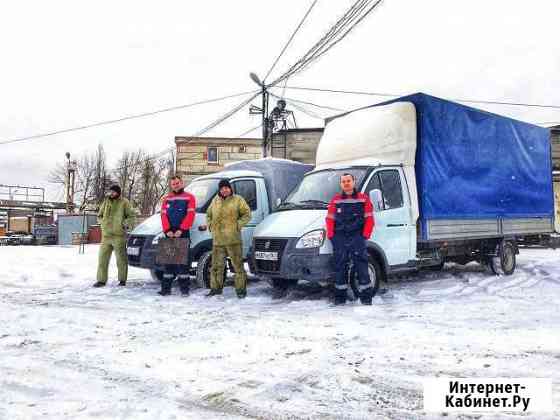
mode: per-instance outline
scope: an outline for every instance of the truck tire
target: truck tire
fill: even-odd
[[[368,259],[368,269],[370,280],[373,289],[372,296],[373,298],[379,289],[381,281],[384,277],[384,274],[380,264],[376,258],[370,256]],[[351,266],[348,280],[350,286],[348,289],[348,298],[351,300],[355,300],[359,299],[359,282],[357,274]]]
[[[268,280],[273,289],[273,294],[272,292],[273,299],[279,299],[285,297],[287,294],[289,289],[296,286],[299,280],[295,279],[276,278]]]
[[[196,285],[200,288],[209,289],[211,285],[211,278],[212,256],[212,251],[205,251],[200,257],[197,264],[196,273]],[[225,284],[227,272],[227,268],[228,264],[226,263],[223,276],[224,278],[224,284]]]
[[[151,277],[153,281],[157,282],[161,282],[161,281],[163,277],[163,272],[159,270],[153,269],[151,269],[150,272]]]
[[[444,267],[445,263],[445,261],[442,261],[436,265],[428,266],[427,265],[426,270],[431,271],[442,271]]]
[[[508,241],[502,241],[497,245],[496,250],[496,256],[489,257],[488,262],[489,267],[492,272],[496,275],[511,275],[515,271],[516,265],[516,252],[515,247],[512,242]]]
[[[293,287],[297,285],[298,281],[297,279],[296,279],[295,279],[273,278],[275,279],[271,279],[270,283],[274,289],[285,290],[286,290],[290,287]]]

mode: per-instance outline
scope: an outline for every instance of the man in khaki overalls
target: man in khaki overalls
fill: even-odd
[[[242,241],[241,231],[251,218],[251,211],[249,206],[243,198],[233,193],[229,180],[223,178],[219,183],[219,193],[213,200],[207,211],[207,218],[208,226],[213,238],[211,284],[211,290],[207,296],[221,295],[223,287],[223,274],[225,266],[225,258],[229,257],[235,270],[235,287],[237,295],[240,299],[246,297],[246,286],[247,280],[243,262]]]

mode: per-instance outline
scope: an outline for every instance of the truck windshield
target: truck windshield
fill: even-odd
[[[306,175],[300,184],[289,195],[283,203],[279,206],[278,210],[288,210],[294,208],[326,208],[333,196],[341,190],[340,185],[340,178],[342,174],[347,173],[353,174],[356,179],[356,187],[360,186],[367,172],[367,168],[351,168],[347,169],[335,169],[316,172]]]
[[[197,212],[204,212],[210,200],[215,196],[218,191],[218,187],[219,179],[207,179],[205,180],[201,180],[195,181],[188,185],[185,189],[188,193],[189,192],[195,196],[197,208]]]
[[[158,213],[151,216],[134,228],[131,234],[136,235],[156,235],[162,231],[162,225],[161,218],[159,213]]]

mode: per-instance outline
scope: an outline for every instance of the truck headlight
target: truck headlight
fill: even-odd
[[[312,231],[302,236],[298,241],[295,248],[316,248],[322,246],[325,238],[325,231],[322,229],[318,230]]]
[[[154,237],[152,241],[152,245],[157,245],[159,242],[159,240],[165,237],[165,234],[162,232],[160,233]]]

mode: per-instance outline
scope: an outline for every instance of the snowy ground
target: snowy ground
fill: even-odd
[[[93,289],[97,247],[89,245],[84,256],[71,247],[0,247],[0,418],[11,420],[37,418],[60,419],[94,418],[141,419],[222,419],[248,418],[405,419],[441,417],[423,412],[421,378],[432,376],[473,377],[552,377],[554,413],[524,416],[486,416],[482,418],[559,418],[560,410],[560,250],[522,250],[517,273],[510,277],[494,277],[480,271],[480,266],[446,266],[445,271],[392,280],[385,295],[376,297],[372,308],[353,304],[340,308],[330,307],[325,291],[302,285],[281,301],[272,300],[268,284],[251,283],[247,300],[238,301],[230,287],[223,297],[208,301],[198,289],[189,298],[157,296],[158,287],[145,271],[131,268],[129,287]]]

